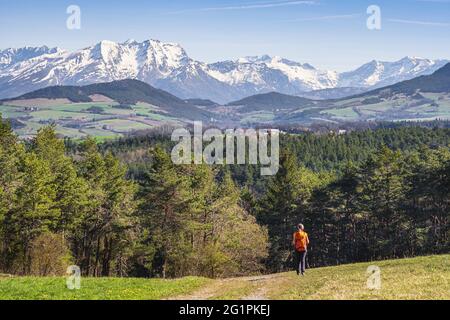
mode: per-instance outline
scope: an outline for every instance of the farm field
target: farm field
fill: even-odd
[[[165,115],[158,107],[143,103],[125,107],[120,106],[115,102],[63,103],[58,103],[49,99],[47,103],[43,100],[39,100],[36,106],[24,105],[24,101],[18,101],[17,104],[0,105],[0,113],[3,118],[17,119],[19,123],[14,129],[20,137],[29,137],[34,136],[41,127],[51,124],[55,124],[57,133],[63,136],[71,138],[83,138],[87,136],[94,136],[100,139],[109,139],[114,138],[139,130],[151,129],[163,123],[176,125],[180,123],[180,119],[173,118],[169,115]]]
[[[15,119],[14,130],[22,137],[28,138],[34,136],[39,128],[51,124],[55,124],[57,133],[66,137],[78,139],[91,135],[101,139],[110,139],[129,134],[135,131],[151,129],[163,125],[179,126],[187,122],[183,115],[174,116],[165,109],[148,103],[140,102],[130,105],[122,105],[114,101],[96,101],[85,103],[73,103],[64,99],[32,99],[28,100],[16,100],[5,102],[5,105],[0,105],[0,112],[4,118]],[[346,99],[317,101],[312,104],[291,108],[269,109],[256,111],[251,108],[243,109],[230,106],[217,105],[207,109],[218,124],[223,120],[227,124],[246,126],[258,124],[273,124],[294,123],[311,124],[317,122],[325,122],[334,123],[364,121],[425,121],[439,119],[443,120],[450,119],[450,95],[443,93],[442,94],[421,92],[419,96],[394,95],[387,98],[375,96],[353,97]],[[188,113],[185,118],[190,118]]]

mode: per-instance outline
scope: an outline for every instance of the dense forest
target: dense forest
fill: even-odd
[[[242,208],[239,189],[235,186],[229,174],[220,176],[210,166],[174,166],[168,153],[160,147],[152,149],[149,155],[151,164],[139,184],[126,178],[127,168],[108,152],[101,154],[94,139],[88,139],[79,145],[75,154],[67,155],[63,141],[57,138],[54,128],[50,126],[40,130],[36,137],[28,143],[21,143],[12,131],[9,123],[0,120],[0,272],[18,274],[48,275],[64,273],[70,263],[80,266],[82,274],[92,276],[149,276],[176,277],[188,275],[204,275],[212,277],[259,272],[263,270],[262,259],[266,258],[268,245],[267,230],[256,223],[256,219]]]
[[[178,277],[188,275],[219,277],[289,270],[292,266],[291,236],[297,223],[302,222],[310,235],[309,266],[316,266],[450,252],[450,129],[407,126],[360,130],[343,135],[306,133],[281,135],[280,170],[276,176],[261,178],[256,166],[241,166],[173,165],[170,156],[171,141],[163,134],[141,135],[100,143],[90,139],[80,142],[59,139],[52,126],[41,129],[33,140],[24,142],[19,140],[8,123],[0,118],[0,273],[54,275],[64,273],[67,266],[73,264],[79,265],[84,275],[99,276]]]

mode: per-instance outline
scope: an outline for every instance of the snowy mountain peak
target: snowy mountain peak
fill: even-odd
[[[114,56],[118,54],[118,44],[112,41],[104,40],[94,46],[91,50],[94,55],[94,58],[100,59],[104,59],[105,62],[110,62],[110,60],[114,58]]]
[[[307,63],[301,63],[278,56],[263,55],[246,57],[209,64],[191,59],[183,47],[178,44],[151,39],[140,42],[130,39],[122,43],[105,40],[86,48],[70,53],[58,48],[40,47],[30,47],[0,50],[0,98],[17,96],[30,91],[51,85],[82,85],[130,78],[141,80],[183,98],[201,98],[210,99],[222,103],[241,99],[247,96],[275,91],[286,94],[300,95],[313,90],[348,88],[346,87],[370,89],[392,84],[397,82],[432,73],[448,62],[444,60],[432,60],[415,57],[406,57],[394,62],[389,62],[374,60],[350,72],[339,73],[332,71],[317,69]]]
[[[421,57],[415,56],[406,56],[404,57],[400,60],[398,61],[409,61],[413,62],[422,61],[434,61],[432,60]]]
[[[135,39],[129,38],[131,39],[127,39],[123,44],[125,45],[134,44],[138,43]]]
[[[262,55],[260,56],[248,56],[240,58],[236,60],[236,63],[240,63],[244,64],[246,63],[250,64],[253,63],[265,63],[273,59],[272,58],[272,57],[268,55]]]
[[[416,57],[411,57],[407,56],[397,61],[390,62],[374,60],[352,71],[340,74],[340,85],[344,87],[381,87],[393,84],[397,82],[411,79],[423,75],[428,75],[432,73],[445,65],[449,61],[443,60],[433,60]]]
[[[30,47],[16,48],[18,49],[13,48],[9,48],[4,50],[0,50],[0,69],[8,67],[21,62],[27,60],[40,56],[48,54],[54,54],[63,51],[57,47],[51,48],[45,46],[41,46],[39,47]]]

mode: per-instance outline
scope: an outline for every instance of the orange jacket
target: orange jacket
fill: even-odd
[[[309,244],[309,240],[308,235],[306,232],[302,231],[296,231],[293,236],[293,240],[295,248],[296,251],[301,252],[307,251],[307,247]]]

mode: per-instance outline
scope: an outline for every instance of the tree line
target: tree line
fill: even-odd
[[[282,157],[282,165],[279,174],[270,181],[266,191],[259,202],[257,213],[260,223],[267,226],[269,231],[270,254],[266,264],[272,271],[289,270],[292,258],[291,241],[290,237],[296,223],[303,222],[310,233],[311,246],[309,260],[311,266],[323,266],[384,259],[410,257],[418,255],[450,253],[450,152],[448,147],[433,149],[423,147],[416,151],[406,154],[383,147],[359,165],[348,163],[340,175],[317,173],[298,165],[296,157],[292,152],[286,151]]]
[[[317,266],[449,252],[450,248],[449,206],[450,198],[450,172],[449,129],[405,127],[358,131],[343,135],[288,134],[281,137],[280,170],[276,176],[261,178],[257,166],[241,166],[173,165],[170,156],[171,140],[162,135],[129,137],[101,144],[92,139],[76,142],[58,139],[53,126],[42,128],[33,139],[25,142],[18,139],[7,122],[0,119],[0,272],[27,275],[55,275],[64,273],[69,264],[79,265],[83,275],[99,276],[178,277],[189,275],[220,277],[289,270],[292,266],[291,236],[297,223],[305,223],[311,239],[309,266]]]

